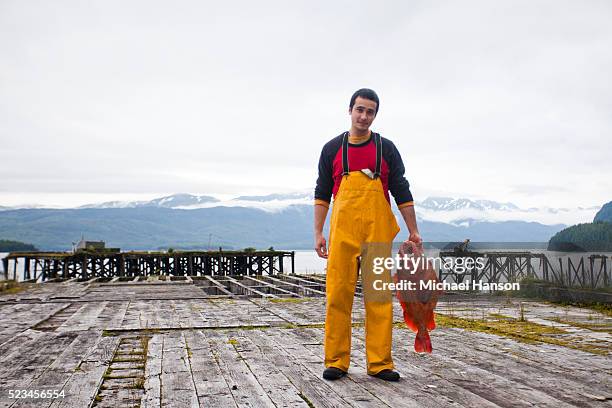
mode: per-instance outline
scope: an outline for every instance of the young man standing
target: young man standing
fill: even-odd
[[[318,166],[319,173],[315,193],[315,250],[320,257],[327,258],[326,294],[327,298],[325,336],[325,368],[323,378],[333,381],[342,377],[348,372],[350,361],[351,333],[351,314],[358,269],[358,259],[365,244],[388,244],[390,257],[390,245],[399,231],[396,219],[391,210],[389,192],[393,195],[410,233],[409,241],[421,243],[408,181],[404,177],[405,169],[400,155],[393,142],[369,130],[379,110],[379,98],[372,89],[360,89],[352,95],[349,106],[351,121],[351,130],[334,138],[323,147]],[[366,314],[366,353],[368,374],[389,381],[398,381],[400,376],[394,369],[391,353],[391,342],[393,317],[391,297],[388,301],[368,301],[364,295]],[[323,230],[332,195],[334,199],[331,216],[329,254]]]

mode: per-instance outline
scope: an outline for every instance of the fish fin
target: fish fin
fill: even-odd
[[[435,319],[435,315],[433,311],[428,315],[428,317],[426,327],[428,331],[434,330],[436,327]]]

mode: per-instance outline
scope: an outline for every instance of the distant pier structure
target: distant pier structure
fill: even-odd
[[[295,252],[270,250],[262,251],[227,251],[223,250],[211,251],[136,252],[121,252],[115,248],[80,248],[75,252],[12,252],[2,260],[5,279],[32,281],[68,280],[113,279],[127,280],[156,275],[177,276],[218,276],[241,275],[273,275],[295,272]],[[290,261],[290,271],[285,271],[284,261],[287,257]],[[23,269],[23,280],[19,275]]]
[[[505,282],[516,282],[528,278],[537,279],[565,287],[574,287],[587,289],[608,288],[612,287],[612,282],[610,262],[612,257],[602,254],[569,254],[562,258],[557,259],[558,263],[552,261],[543,253],[511,251],[489,251],[483,252],[473,251],[464,247],[449,251],[441,251],[439,255],[442,259],[453,258],[463,258],[463,265],[466,265],[466,260],[471,260],[460,274],[451,268],[440,268],[438,274],[440,280],[460,283],[464,281]],[[479,257],[484,259],[484,267],[478,267],[476,261]]]

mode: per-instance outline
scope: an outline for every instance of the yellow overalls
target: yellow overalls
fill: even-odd
[[[360,171],[348,172],[348,133],[343,137],[343,178],[333,203],[330,229],[326,284],[327,302],[325,332],[325,366],[338,368],[348,372],[350,361],[351,335],[351,313],[358,271],[358,258],[361,254],[363,244],[372,243],[388,243],[387,257],[391,255],[391,244],[400,229],[385,196],[379,175],[382,151],[379,135],[375,134],[377,157],[376,171],[372,178]],[[365,301],[366,323],[366,353],[368,374],[376,374],[382,370],[394,368],[391,355],[393,315],[391,296],[385,301]]]

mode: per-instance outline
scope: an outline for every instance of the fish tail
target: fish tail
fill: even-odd
[[[430,337],[427,330],[419,330],[415,338],[415,342],[414,347],[416,352],[423,352],[432,353],[432,347]]]

